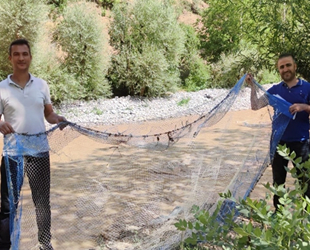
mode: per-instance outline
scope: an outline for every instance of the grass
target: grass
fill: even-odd
[[[94,113],[97,115],[102,115],[103,113],[104,112],[96,107],[94,107],[92,111]]]
[[[184,98],[176,104],[179,106],[184,106],[188,104],[190,100],[190,98],[185,98],[184,100]]]

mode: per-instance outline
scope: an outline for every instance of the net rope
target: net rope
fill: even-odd
[[[92,249],[171,249],[179,244],[182,238],[181,232],[176,230],[174,224],[180,219],[193,220],[191,209],[194,204],[213,213],[219,199],[218,193],[230,190],[235,198],[247,198],[268,165],[285,128],[292,117],[287,111],[290,104],[281,99],[268,94],[259,84],[255,83],[258,96],[264,98],[268,106],[258,111],[253,111],[253,115],[245,117],[245,110],[238,110],[234,103],[244,88],[245,74],[219,103],[210,109],[206,103],[196,108],[192,114],[171,119],[125,124],[110,125],[94,124],[82,125],[67,121],[65,130],[58,129],[62,124],[53,127],[40,135],[14,134],[4,137],[3,155],[5,160],[9,187],[11,216],[10,220],[12,249],[39,249],[38,242],[47,248],[50,241],[55,249]],[[217,217],[221,219],[234,208],[234,204],[225,201]],[[272,124],[278,126],[278,130],[272,130]],[[248,106],[250,110],[250,95]]]

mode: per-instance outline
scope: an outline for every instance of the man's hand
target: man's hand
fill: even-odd
[[[15,132],[12,126],[8,122],[0,121],[0,131],[3,135],[10,134]]]
[[[289,112],[293,115],[298,112],[305,111],[308,113],[310,113],[310,106],[308,104],[300,103],[294,103],[296,104],[292,104],[289,108]]]
[[[58,120],[57,124],[61,123],[62,122],[67,122],[66,118],[62,116],[58,116]],[[67,125],[67,123],[63,124],[62,123],[59,127],[60,130],[63,130]]]
[[[66,118],[57,114],[53,111],[53,108],[51,104],[46,104],[44,110],[44,115],[46,120],[51,124],[58,124],[62,122],[67,122]],[[62,123],[59,127],[61,131],[62,130],[67,126],[67,123],[63,124]]]
[[[254,78],[251,73],[248,73],[245,79],[246,83],[250,86],[253,86],[254,82],[253,84],[254,81]]]

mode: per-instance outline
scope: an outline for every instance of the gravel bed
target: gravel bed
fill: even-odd
[[[95,101],[90,101],[86,102],[78,101],[71,103],[64,104],[59,107],[53,107],[58,114],[65,116],[68,121],[80,124],[86,123],[105,124],[110,125],[114,124],[139,122],[177,117],[194,114],[201,114],[204,110],[209,110],[219,103],[229,92],[229,89],[205,89],[197,92],[183,92],[183,91],[172,94],[168,97],[164,98],[141,98],[126,96],[128,97],[117,97],[110,99],[99,99]],[[250,92],[250,88],[247,87],[242,89],[232,107],[232,110],[249,109]]]

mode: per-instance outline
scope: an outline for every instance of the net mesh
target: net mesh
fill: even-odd
[[[9,187],[11,216],[10,220],[12,249],[85,249],[171,249],[179,244],[182,235],[173,225],[180,219],[192,220],[191,207],[195,205],[213,212],[218,201],[218,193],[230,190],[236,199],[247,197],[267,167],[278,142],[291,117],[287,111],[290,104],[276,97],[269,95],[256,83],[257,92],[269,105],[247,116],[250,105],[250,95],[246,108],[241,110],[235,101],[243,90],[244,75],[224,98],[210,109],[206,103],[171,119],[117,125],[79,124],[68,122],[67,127],[61,131],[56,126],[41,134],[33,135],[15,134],[4,137],[4,148],[3,153],[6,165]],[[233,209],[234,204],[224,202],[218,217],[223,218],[225,214]],[[280,125],[278,130],[271,130],[272,123]]]

